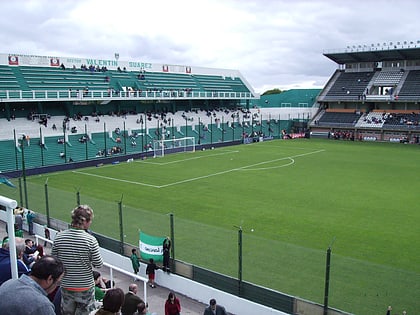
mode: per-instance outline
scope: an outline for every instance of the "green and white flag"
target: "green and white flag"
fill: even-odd
[[[10,187],[15,188],[17,187],[7,178],[2,176],[0,178],[0,184],[2,183]]]
[[[165,237],[161,237],[153,236],[147,234],[140,231],[139,238],[139,242],[140,254],[142,259],[148,260],[151,258],[153,258],[155,262],[158,261],[162,261],[163,259],[162,255],[163,253],[163,242],[165,239]]]

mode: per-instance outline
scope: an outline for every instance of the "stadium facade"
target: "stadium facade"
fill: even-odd
[[[414,42],[403,42],[350,46],[345,49],[325,52],[324,56],[337,63],[337,69],[331,77],[317,98],[320,110],[311,122],[310,127],[313,136],[319,136],[372,141],[385,141],[411,143],[419,143],[420,127],[420,41]]]

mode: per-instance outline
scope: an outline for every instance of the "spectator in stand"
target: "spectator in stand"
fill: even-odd
[[[150,258],[146,268],[146,273],[148,276],[149,281],[149,285],[151,288],[155,288],[156,287],[155,282],[155,270],[157,270],[159,269],[157,265],[154,263],[154,259],[152,258]]]
[[[142,302],[137,305],[137,311],[133,314],[136,315],[157,315],[156,313],[152,313],[152,314],[148,312],[148,305],[143,302]]]
[[[20,207],[19,207],[15,209],[14,210],[15,226],[17,230],[22,230],[23,228],[23,216],[24,210]]]
[[[140,303],[139,303],[136,308],[137,311],[133,314],[138,315],[147,315],[147,308],[144,302]]]
[[[60,232],[56,235],[52,249],[52,254],[58,257],[63,263],[66,269],[66,272],[63,278],[61,291],[62,295],[61,308],[63,315],[73,314],[84,315],[88,315],[91,311],[95,309],[94,287],[93,272],[92,267],[98,268],[102,267],[103,263],[96,238],[87,232],[92,222],[94,216],[93,211],[88,205],[80,205],[72,211],[71,216],[72,220],[70,229]]]
[[[125,294],[124,303],[121,309],[121,314],[124,315],[132,315],[137,311],[137,307],[139,303],[143,303],[144,305],[144,301],[138,296],[137,297],[138,288],[137,284],[131,284],[130,283],[128,292]]]
[[[209,306],[205,309],[204,314],[205,315],[227,315],[225,308],[222,306],[217,304],[215,299],[211,299],[209,303]]]
[[[93,276],[95,284],[95,300],[98,301],[102,301],[104,297],[105,293],[110,287],[111,286],[107,287],[107,286],[103,279],[101,275],[98,271],[93,271]],[[110,280],[107,281],[110,282]]]
[[[8,238],[3,238],[2,248],[0,248],[0,286],[8,280],[12,278],[11,271],[11,265]],[[23,238],[17,237],[15,239],[16,246],[16,250],[18,273],[18,277],[29,272],[28,268],[22,260],[25,247],[25,243]]]
[[[36,216],[36,215],[33,211],[29,210],[28,209],[26,216],[28,227],[29,236],[30,235],[34,235],[33,228],[33,221]]]
[[[49,240],[50,240],[50,233],[49,229],[45,224],[44,227],[44,233],[45,239],[46,239]],[[46,240],[44,242],[44,247],[46,247],[48,243]]]
[[[173,292],[170,292],[167,299],[165,303],[165,315],[179,315],[181,311],[180,301],[179,300],[175,295]]]
[[[139,256],[138,258],[136,248],[135,248],[132,249],[132,254],[130,258],[132,263],[133,271],[136,276],[139,271],[140,264],[139,261]],[[134,281],[136,281],[139,279],[135,278],[134,277]]]
[[[122,289],[118,288],[114,288],[107,291],[104,297],[102,307],[98,310],[94,310],[89,314],[92,315],[114,315],[119,314],[120,309],[124,302],[124,293]]]
[[[58,259],[53,256],[45,256],[33,265],[32,271],[30,275],[24,275],[20,278],[7,281],[0,288],[0,307],[2,315],[30,314],[45,315],[55,315],[54,306],[52,302],[48,299],[47,295],[55,290],[59,283],[64,272],[64,266]]]
[[[38,246],[34,245],[34,242],[30,239],[25,239],[25,247],[23,256],[23,260],[25,264],[29,267],[31,267],[36,261],[37,260],[43,256],[43,250],[42,246]]]
[[[163,271],[170,272],[170,253],[171,241],[169,237],[166,237],[163,243]]]
[[[24,274],[29,274],[31,270],[32,265],[30,266],[27,265],[24,260],[24,249],[22,252],[21,245],[18,246],[16,246],[17,262],[18,266],[18,275],[19,277]],[[20,273],[19,271],[20,269],[21,271]]]

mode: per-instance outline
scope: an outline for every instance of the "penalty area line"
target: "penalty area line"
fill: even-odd
[[[74,173],[80,174],[82,175],[100,178],[107,180],[110,180],[122,182],[132,184],[150,187],[155,188],[159,188],[162,186],[158,186],[144,183],[140,182],[133,181],[121,179],[100,175],[88,173],[77,171],[71,171]]]
[[[189,158],[182,159],[168,162],[160,163],[159,162],[147,161],[141,160],[143,161],[136,161],[136,162],[144,164],[161,165],[161,166],[168,165],[176,163],[180,163],[188,161],[193,160],[211,157],[229,154],[235,153],[239,153],[239,151],[226,151],[224,152],[211,154],[207,155],[197,156]]]

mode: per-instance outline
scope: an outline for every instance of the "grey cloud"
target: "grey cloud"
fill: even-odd
[[[103,2],[88,0],[65,0],[60,1],[34,0],[30,1],[1,1],[0,39],[4,52],[83,57],[113,58],[115,52],[120,53],[121,59],[126,60],[193,65],[206,67],[231,68],[240,70],[255,89],[261,91],[262,87],[282,88],[289,85],[306,87],[309,81],[316,87],[323,86],[336,68],[335,64],[322,55],[323,51],[357,45],[405,40],[418,40],[420,1],[401,0],[397,5],[394,1],[355,0],[350,3],[324,0],[304,1],[269,0],[265,1],[249,1],[219,0],[208,1],[207,6],[216,3],[224,6],[231,12],[237,12],[225,32],[215,33],[211,25],[204,24],[187,25],[180,34],[172,35],[168,32],[150,32],[155,26],[142,24],[142,13],[147,11],[147,3],[142,4],[138,21],[118,21],[117,17],[124,16],[124,10],[115,13],[115,20],[105,21],[95,11],[83,16],[86,20],[76,21],[81,13],[80,8],[93,8]],[[174,20],[163,21],[156,17],[157,23],[166,23],[168,28],[185,14],[174,12]],[[120,23],[123,29],[135,30],[126,34],[119,29],[114,34],[112,25],[102,25],[110,23]],[[189,37],[191,30],[200,29],[200,38]],[[211,23],[219,23],[216,15]],[[137,1],[125,1],[133,6]],[[108,10],[112,13],[115,7],[111,6]],[[191,12],[197,16],[203,12]],[[182,0],[178,7],[182,9]]]

